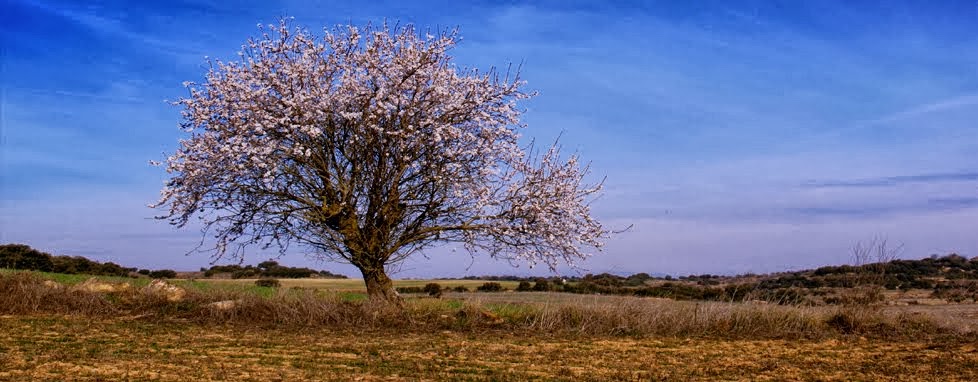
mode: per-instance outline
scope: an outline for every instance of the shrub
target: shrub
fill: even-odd
[[[34,249],[26,245],[20,244],[8,244],[4,245],[0,245],[0,268],[5,268],[29,270],[44,271],[51,272],[54,267],[51,255]]]
[[[978,301],[978,282],[973,281],[969,282],[962,282],[947,282],[936,285],[931,295],[935,298],[940,298],[955,303],[962,303],[968,301],[969,299]]]
[[[646,273],[638,273],[627,277],[625,281],[625,285],[635,287],[644,286],[646,282],[651,279],[651,276]]]
[[[153,271],[149,273],[149,277],[157,279],[174,278],[178,275],[175,271],[167,269],[163,270],[159,270]]]
[[[880,303],[884,301],[884,296],[882,292],[882,287],[870,285],[866,286],[859,286],[840,290],[836,296],[829,296],[824,298],[823,301],[828,304],[852,306],[867,306]]]
[[[620,287],[624,285],[623,278],[618,276],[606,273],[600,273],[602,274],[594,275],[588,274],[584,276],[583,281],[589,282],[599,286],[608,287]]]
[[[264,278],[255,281],[255,285],[259,287],[266,287],[277,288],[281,286],[281,282],[277,279],[271,278]]]
[[[832,328],[844,334],[851,334],[857,331],[860,327],[861,322],[849,312],[838,312],[826,319],[826,323]]]
[[[253,268],[244,269],[232,272],[232,278],[235,279],[248,278],[255,277],[260,275],[260,273],[257,269]]]
[[[422,291],[430,296],[440,298],[442,294],[442,288],[439,284],[435,283],[428,283],[423,287]]]
[[[602,287],[592,282],[588,281],[581,281],[574,284],[564,284],[563,291],[573,293],[587,294],[600,293],[607,293],[607,291],[602,289]]]
[[[306,278],[310,277],[314,274],[318,274],[318,272],[309,268],[302,268],[283,266],[274,261],[269,260],[259,263],[257,267],[260,271],[261,276],[266,277],[293,278]]]
[[[138,274],[147,276],[150,275],[151,271],[148,269],[141,269],[137,271]]]
[[[726,285],[723,289],[724,300],[729,301],[743,301],[753,297],[752,296],[758,287],[758,283],[743,283],[741,284],[732,284]]]
[[[551,285],[547,279],[543,278],[539,278],[535,280],[535,282],[533,288],[534,291],[549,291],[552,289]]]
[[[502,285],[497,282],[487,282],[477,288],[478,291],[483,292],[497,292],[505,290]]]
[[[347,278],[346,276],[332,273],[328,271],[317,271],[309,268],[299,267],[290,267],[281,265],[275,261],[269,260],[260,263],[256,266],[249,265],[243,266],[235,264],[227,265],[215,265],[203,270],[205,277],[211,277],[216,275],[225,273],[236,279],[257,277],[276,278],[307,278],[312,277],[337,278]]]
[[[463,285],[459,285],[451,289],[455,292],[469,292],[469,289]]]
[[[349,278],[347,276],[340,274],[336,274],[331,272],[327,270],[323,270],[319,271],[319,276],[325,278],[330,278],[345,279]]]
[[[528,281],[520,281],[518,286],[516,289],[516,291],[522,292],[534,290],[533,289],[531,285]]]
[[[130,272],[135,272],[136,268],[125,268],[112,262],[102,263],[90,260],[86,258],[78,256],[71,257],[67,256],[54,256],[49,259],[51,266],[49,270],[42,267],[23,268],[26,269],[48,271],[56,273],[73,274],[103,275],[108,276],[117,276],[124,277],[129,276]],[[2,261],[0,261],[0,266],[2,266]]]
[[[411,287],[396,287],[395,289],[398,293],[405,294],[413,294],[422,293],[424,292],[421,287],[413,286],[409,286]]]

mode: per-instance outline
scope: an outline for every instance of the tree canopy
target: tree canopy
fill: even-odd
[[[246,246],[276,247],[283,253],[295,243],[321,259],[348,262],[362,271],[370,297],[398,301],[384,268],[439,243],[460,243],[469,253],[554,269],[561,263],[574,264],[600,247],[608,232],[591,214],[589,205],[602,183],[587,184],[588,167],[575,155],[562,155],[558,144],[542,150],[520,140],[521,112],[516,103],[535,95],[524,90],[519,72],[457,68],[449,52],[460,40],[457,30],[421,33],[412,26],[342,26],[327,30],[321,39],[284,21],[261,28],[260,36],[248,40],[236,61],[212,61],[204,83],[188,82],[189,96],[174,103],[182,107],[182,128],[190,134],[164,163],[170,176],[155,207],[167,210],[161,217],[182,228],[198,216],[206,234],[215,239],[216,256],[242,256]]]

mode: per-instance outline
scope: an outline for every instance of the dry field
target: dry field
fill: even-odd
[[[164,381],[237,380],[565,380],[569,381],[606,380],[870,380],[931,381],[978,380],[978,351],[974,343],[935,341],[884,341],[849,338],[810,340],[738,340],[705,338],[536,335],[498,331],[463,332],[443,331],[428,333],[396,330],[390,331],[259,329],[239,326],[201,325],[176,322],[156,323],[120,319],[98,320],[59,316],[1,316],[0,321],[0,380],[25,381],[50,380],[159,380]]]
[[[520,293],[446,293],[443,297],[467,301],[477,304],[525,304],[544,307],[551,306],[616,306],[636,299],[626,296],[573,294],[568,293],[522,292]],[[918,304],[887,304],[876,308],[884,314],[890,316],[917,316],[924,317],[942,327],[950,328],[960,332],[978,332],[978,303],[948,303],[943,300],[924,297],[917,297]],[[705,310],[714,307],[742,306],[745,304],[686,301],[676,301],[660,298],[641,298],[651,304],[663,304],[672,308],[679,307],[698,308]],[[792,311],[797,310],[816,312],[825,312],[833,307],[811,307],[809,308],[793,308]],[[776,305],[761,305],[754,308],[758,310],[777,310],[782,308]],[[927,296],[923,292],[920,296]]]
[[[686,302],[647,298],[546,293],[449,293],[443,299],[409,297],[403,311],[375,306],[323,288],[282,288],[267,294],[269,288],[199,288],[197,283],[185,282],[186,296],[177,302],[146,292],[137,284],[116,291],[92,292],[51,280],[50,275],[0,272],[0,381],[71,380],[501,380],[901,380],[978,380],[978,337],[974,305],[859,307],[810,307],[769,304]],[[229,303],[230,308],[216,308],[217,302]]]

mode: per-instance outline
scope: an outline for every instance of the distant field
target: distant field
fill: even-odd
[[[365,293],[366,289],[362,279],[310,279],[279,279],[283,287],[297,287],[322,290]],[[481,280],[452,280],[434,279],[432,280],[394,280],[395,287],[422,287],[428,283],[437,283],[444,287],[466,286],[469,290],[474,290],[488,281]],[[254,285],[255,279],[195,279],[196,282],[220,285]],[[511,290],[518,286],[518,282],[510,281],[496,281],[504,287]]]

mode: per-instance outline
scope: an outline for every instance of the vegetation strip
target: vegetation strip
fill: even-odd
[[[483,300],[481,296],[506,295],[487,293],[454,293],[447,298],[409,298],[401,308],[348,298],[347,294],[305,289],[279,289],[253,286],[249,289],[199,288],[197,283],[173,284],[160,280],[141,286],[124,282],[108,282],[92,279],[70,286],[56,282],[32,272],[0,273],[0,314],[15,315],[55,314],[78,315],[96,318],[130,317],[159,322],[178,320],[208,324],[243,324],[255,327],[297,327],[347,329],[375,329],[417,331],[459,330],[463,331],[502,330],[517,332],[587,335],[667,336],[766,339],[822,338],[853,335],[877,338],[896,338],[975,337],[974,320],[960,322],[935,319],[935,315],[922,312],[887,312],[876,307],[816,307],[714,302],[690,302],[622,296],[580,296],[543,292],[511,294],[515,296],[539,297],[538,303],[531,300],[501,301]]]

